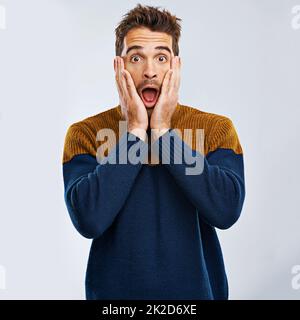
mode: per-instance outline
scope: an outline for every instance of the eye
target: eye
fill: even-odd
[[[167,61],[167,57],[163,55],[160,55],[158,58],[160,62],[164,62],[164,58],[166,62]]]
[[[130,59],[131,62],[138,62],[138,60],[134,60],[132,59],[141,58],[137,55],[133,55]]]

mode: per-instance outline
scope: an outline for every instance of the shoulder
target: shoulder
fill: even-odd
[[[72,159],[75,155],[88,153],[94,156],[96,155],[97,147],[99,146],[99,142],[97,140],[97,135],[99,130],[108,129],[113,130],[113,132],[117,134],[118,130],[119,122],[121,119],[120,106],[114,107],[96,114],[75,122],[70,125],[67,129],[64,145],[64,149],[63,162],[66,162]]]
[[[228,116],[220,114],[209,112],[202,109],[191,106],[180,104],[180,107],[176,115],[176,118],[174,123],[174,127],[181,129],[202,129],[203,131],[205,145],[204,147],[206,155],[209,152],[213,151],[218,148],[228,148],[233,150],[237,153],[242,153],[242,149],[240,143],[235,127],[232,120]]]
[[[208,130],[215,126],[225,122],[229,123],[232,120],[228,116],[214,113],[206,111],[204,109],[187,105],[181,104],[178,110],[177,119],[178,124],[187,125],[196,126],[200,128],[204,128]]]

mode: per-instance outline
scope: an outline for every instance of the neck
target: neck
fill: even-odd
[[[145,109],[147,110],[147,113],[150,120],[151,116],[151,115],[153,111],[153,108],[150,109],[150,108]]]

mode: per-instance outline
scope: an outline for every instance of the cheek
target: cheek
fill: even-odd
[[[170,66],[168,65],[164,66],[160,71],[160,79],[162,79],[162,82],[166,74],[170,69]]]
[[[141,73],[138,68],[139,67],[131,67],[133,66],[129,64],[125,64],[124,66],[125,68],[130,74],[135,84],[135,86],[137,86],[139,82],[142,77],[141,78]]]

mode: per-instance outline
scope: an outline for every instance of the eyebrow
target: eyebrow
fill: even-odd
[[[130,51],[135,49],[139,50],[139,49],[143,50],[144,48],[144,47],[137,45],[136,45],[129,47],[126,51],[126,56],[129,52]],[[155,48],[155,49],[160,50],[165,50],[169,52],[171,54],[172,54],[171,51],[171,49],[167,46],[158,46],[156,47]]]

